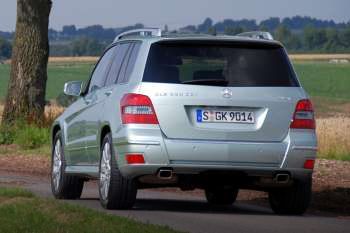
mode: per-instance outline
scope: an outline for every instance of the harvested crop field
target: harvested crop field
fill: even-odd
[[[292,54],[288,56],[293,60],[296,61],[329,61],[334,59],[339,60],[350,60],[350,54]]]
[[[320,157],[331,159],[335,159],[348,160],[350,161],[350,117],[333,117],[331,118],[317,119],[317,132],[319,147],[319,153]]]
[[[50,57],[49,59],[49,63],[93,63],[97,62],[98,58],[99,57],[86,56],[82,56],[84,57]]]
[[[58,117],[64,110],[64,108],[55,104],[48,106],[45,107],[45,118],[49,120],[47,121],[51,121]],[[0,122],[1,124],[2,114],[4,109],[4,105],[2,104],[0,104]]]
[[[328,61],[333,59],[337,59],[342,60],[340,59],[350,60],[350,54],[290,54],[289,56],[291,60],[298,61]],[[49,60],[50,63],[56,63],[75,62],[73,63],[80,62],[96,62],[98,59],[98,57],[92,56],[83,56],[79,57],[50,57]],[[5,64],[10,64],[11,60],[7,60],[6,59]]]

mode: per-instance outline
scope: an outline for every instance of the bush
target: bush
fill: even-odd
[[[0,129],[0,145],[8,145],[13,143],[14,142],[15,134],[15,128],[10,126],[2,125]]]
[[[32,125],[24,125],[16,130],[15,137],[13,142],[21,147],[21,148],[26,149],[35,149],[40,147],[46,144],[49,144],[50,136],[50,130],[47,128],[40,128],[36,126]]]
[[[50,106],[45,109],[45,114],[41,122],[34,124],[35,120],[31,118],[25,119],[27,120],[21,119],[15,123],[10,125],[0,124],[0,145],[4,145],[17,144],[23,149],[34,149],[50,144],[50,128],[54,120],[63,112],[64,108],[55,106]]]
[[[56,101],[59,106],[66,107],[70,106],[70,105],[78,99],[77,97],[65,95],[66,94],[62,93],[56,98]]]

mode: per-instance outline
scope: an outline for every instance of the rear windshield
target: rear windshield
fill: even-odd
[[[280,87],[294,87],[299,85],[294,72],[284,49],[278,46],[264,45],[239,45],[229,44],[223,45],[190,43],[192,44],[157,43],[152,45],[147,62],[144,74],[143,81],[147,82],[183,84],[202,85],[225,86],[236,87],[259,87],[263,86]]]

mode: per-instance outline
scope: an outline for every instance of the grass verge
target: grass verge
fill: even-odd
[[[44,199],[35,197],[29,192],[19,189],[0,188],[0,232],[53,232],[57,233],[82,232],[90,233],[101,232],[121,232],[125,233],[148,232],[168,233],[173,232],[177,232],[166,227],[140,223],[123,217],[114,216],[85,208],[50,199]]]
[[[32,198],[35,196],[32,193],[26,190],[18,188],[1,188],[0,186],[0,198],[6,199],[15,198],[24,197],[28,198]],[[0,205],[1,203],[3,201],[0,201]]]
[[[17,124],[12,126],[1,125],[0,132],[0,145],[5,144],[15,144],[19,145],[21,149],[25,150],[36,149],[49,144],[50,136],[50,129],[45,127],[40,127],[26,124],[22,123]]]

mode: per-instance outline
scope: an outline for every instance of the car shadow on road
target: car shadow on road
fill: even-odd
[[[225,214],[235,214],[258,215],[271,215],[273,214],[271,210],[267,208],[259,206],[242,203],[237,202],[233,205],[229,206],[217,206],[211,205],[203,201],[176,200],[156,199],[138,199],[133,209],[133,210],[138,211],[163,211],[197,213]]]

